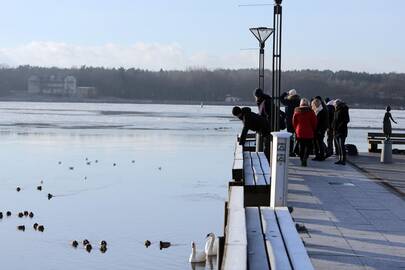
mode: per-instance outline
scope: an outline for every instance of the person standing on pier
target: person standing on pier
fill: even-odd
[[[347,126],[350,121],[349,112],[348,106],[345,103],[338,99],[335,99],[335,111],[334,115],[333,126],[334,136],[338,151],[339,159],[335,164],[346,165],[346,154],[345,141],[348,134],[348,128]]]
[[[392,132],[391,119],[396,125],[397,123],[392,117],[391,112],[390,114],[391,108],[392,107],[388,106],[386,108],[386,112],[384,116],[383,125],[383,132],[386,138],[389,140],[392,134]]]
[[[335,109],[334,104],[334,100],[331,100],[328,98],[325,99],[326,104],[326,108],[328,112],[328,120],[327,139],[327,147],[325,159],[333,155],[334,151],[334,146],[333,127],[333,122]],[[336,148],[336,143],[335,145],[335,150]]]
[[[315,156],[314,161],[321,161],[325,160],[325,148],[324,139],[326,131],[329,125],[328,114],[326,107],[321,98],[322,97],[316,97],[312,100],[311,105],[312,109],[316,115],[317,119],[317,125],[314,143],[315,141]]]
[[[239,144],[243,146],[245,142],[248,131],[251,130],[260,133],[263,137],[265,143],[264,148],[264,152],[268,160],[270,160],[270,139],[268,138],[270,135],[270,126],[268,121],[263,117],[255,113],[253,113],[249,107],[245,107],[241,108],[237,106],[234,106],[231,113],[243,122],[243,129],[240,136]]]
[[[300,97],[295,89],[292,89],[287,92],[283,93],[280,97],[280,101],[285,107],[286,126],[288,132],[292,133],[292,135],[290,141],[290,156],[295,156],[294,151],[294,138],[295,130],[293,124],[293,117],[295,109],[296,108],[300,106]]]
[[[271,117],[273,102],[271,97],[267,94],[265,94],[261,88],[257,88],[254,93],[254,94],[258,108],[259,115],[260,115],[265,118],[270,124],[271,122]],[[286,128],[285,121],[285,114],[284,112],[280,110],[279,113],[279,129],[282,130]]]
[[[306,98],[302,98],[300,102],[300,107],[295,108],[292,121],[295,132],[299,150],[299,154],[301,162],[301,166],[307,167],[307,161],[312,145],[315,135],[316,128],[317,124],[317,118],[313,110],[309,106],[309,102]]]

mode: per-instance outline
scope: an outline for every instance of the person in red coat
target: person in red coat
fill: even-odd
[[[300,102],[300,107],[295,108],[293,118],[293,125],[295,132],[298,145],[299,153],[300,158],[302,166],[307,166],[307,161],[312,144],[314,138],[317,125],[317,118],[314,112],[309,106],[309,102],[306,98],[302,98]]]

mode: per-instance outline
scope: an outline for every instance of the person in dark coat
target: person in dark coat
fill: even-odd
[[[315,157],[313,160],[317,161],[321,161],[325,160],[325,150],[324,139],[326,131],[328,128],[329,124],[328,113],[326,108],[326,104],[324,104],[321,98],[322,97],[316,97],[312,100],[311,105],[312,109],[316,115],[317,117],[317,126],[315,134],[314,142],[315,148]]]
[[[270,135],[270,126],[267,120],[263,117],[251,111],[250,107],[245,107],[241,108],[237,106],[234,106],[231,113],[243,122],[243,129],[240,136],[239,144],[244,145],[248,131],[251,130],[260,133],[263,137],[265,144],[264,148],[264,152],[268,160],[270,156],[270,141],[268,138]]]
[[[328,113],[328,118],[329,122],[327,132],[327,143],[326,158],[327,158],[333,155],[334,151],[334,146],[333,127],[332,125],[333,123],[335,109],[334,104],[334,100],[329,100],[328,98],[324,100],[326,101],[326,106]],[[335,149],[337,148],[335,143]]]
[[[293,134],[293,136],[291,136],[290,145],[290,156],[295,156],[294,151],[293,153],[294,145],[294,137],[295,130],[293,126],[293,117],[295,108],[299,107],[300,105],[300,97],[296,91],[295,89],[292,89],[287,92],[283,93],[280,97],[280,101],[285,107],[285,119],[286,123],[287,131]]]
[[[392,133],[391,119],[396,125],[397,123],[392,117],[391,112],[390,114],[391,108],[392,107],[388,106],[386,108],[386,112],[384,116],[383,125],[383,132],[386,138],[388,139],[391,137]]]
[[[317,119],[315,114],[313,110],[309,106],[309,102],[307,99],[303,98],[300,103],[300,106],[296,108],[293,117],[293,126],[295,130],[299,150],[299,154],[301,162],[301,166],[307,166],[307,161],[312,144],[315,134],[317,123]]]
[[[262,89],[258,88],[257,88],[254,93],[254,97],[255,96],[259,114],[267,119],[269,123],[271,123],[272,105],[273,107],[272,99],[269,95],[265,94]],[[280,130],[284,129],[286,128],[285,121],[285,114],[284,112],[280,110],[279,113],[279,126]]]
[[[346,154],[345,141],[348,134],[348,126],[347,126],[350,121],[349,113],[349,109],[347,105],[338,98],[335,102],[335,110],[333,124],[333,131],[335,140],[338,150],[339,160],[335,164],[345,165],[346,161]]]

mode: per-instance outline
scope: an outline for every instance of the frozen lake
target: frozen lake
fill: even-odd
[[[231,107],[223,106],[153,105],[121,104],[45,103],[2,102],[0,106],[0,160],[2,167],[0,178],[0,212],[11,211],[13,216],[0,220],[0,249],[3,267],[7,269],[40,269],[44,270],[93,269],[193,269],[187,261],[190,253],[190,243],[193,239],[202,249],[205,235],[210,231],[222,235],[223,215],[223,203],[227,195],[227,183],[230,179],[235,139],[241,127],[240,121],[235,121],[231,116]],[[384,110],[351,110],[351,127],[348,142],[356,144],[360,151],[367,151],[366,132],[381,129]],[[95,249],[89,254],[82,247],[75,249],[69,244],[73,240],[81,241],[87,237]],[[161,240],[173,242],[174,246],[160,251],[156,243],[147,249],[142,243],[147,239],[153,242]],[[392,115],[401,124],[392,126],[404,128],[405,111],[393,111]],[[25,210],[34,212],[34,218],[18,218],[15,214]],[[108,241],[108,250],[104,255],[97,249],[101,240]],[[45,231],[41,233],[31,228],[35,222],[45,225]],[[194,269],[215,269],[208,263]],[[23,232],[16,229],[17,225],[26,225],[27,229]],[[42,180],[43,191],[35,190]],[[47,193],[54,194],[54,198],[48,200]],[[17,185],[22,188],[21,192],[16,191]]]

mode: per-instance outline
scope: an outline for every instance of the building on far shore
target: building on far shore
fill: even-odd
[[[239,97],[235,97],[228,94],[227,96],[226,94],[225,101],[226,102],[230,103],[239,102],[241,99]]]
[[[54,75],[48,76],[39,76],[33,75],[28,78],[27,85],[27,90],[29,94],[48,95],[57,96],[80,97],[84,98],[91,97],[96,97],[97,91],[95,87],[89,86],[77,86],[77,79],[73,76],[58,76]]]

